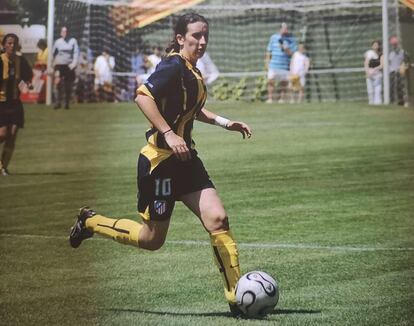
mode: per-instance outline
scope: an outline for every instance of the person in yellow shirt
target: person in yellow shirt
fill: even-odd
[[[40,70],[45,71],[47,66],[48,55],[48,51],[47,44],[45,39],[40,39],[37,44],[37,46],[39,49],[39,50],[36,56],[35,68]]]

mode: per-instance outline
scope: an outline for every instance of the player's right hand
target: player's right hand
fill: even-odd
[[[181,161],[186,161],[191,159],[191,154],[190,150],[185,142],[183,138],[177,135],[171,130],[171,131],[166,132],[164,135],[165,140],[168,145],[173,151],[176,158],[180,160]]]

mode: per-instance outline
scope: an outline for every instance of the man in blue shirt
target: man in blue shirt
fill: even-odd
[[[273,103],[273,93],[276,81],[278,84],[278,93],[280,93],[279,99],[279,103],[283,103],[285,101],[286,91],[288,84],[288,76],[291,57],[296,50],[297,47],[295,38],[289,33],[287,23],[281,23],[280,32],[272,35],[269,41],[265,58],[265,67],[268,72],[267,77],[268,81],[267,86],[268,96],[267,103]]]

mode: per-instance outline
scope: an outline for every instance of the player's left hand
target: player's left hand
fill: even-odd
[[[234,131],[237,131],[241,133],[243,137],[244,140],[246,137],[249,138],[250,138],[252,134],[251,128],[246,124],[242,122],[238,121],[231,121],[227,124],[226,129]]]

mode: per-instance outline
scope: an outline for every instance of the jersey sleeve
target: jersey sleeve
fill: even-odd
[[[273,41],[273,37],[274,36],[270,37],[267,47],[267,51],[269,52],[272,52],[272,45]]]
[[[21,79],[27,82],[31,81],[33,77],[33,73],[32,69],[27,61],[24,57],[21,57]]]
[[[180,78],[181,74],[182,66],[181,59],[177,56],[172,56],[165,59],[158,64],[156,69],[154,73],[150,76],[143,86],[139,87],[139,91],[145,94],[150,93],[154,99],[163,97],[170,90],[172,85]]]

